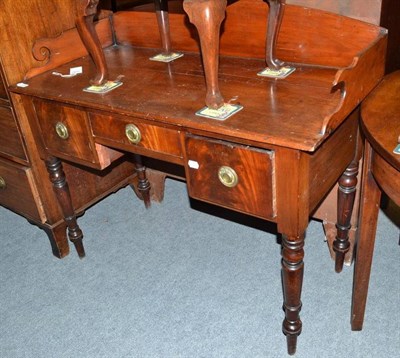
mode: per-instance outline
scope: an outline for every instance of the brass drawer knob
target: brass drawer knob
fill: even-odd
[[[125,132],[126,136],[130,142],[134,144],[138,144],[141,140],[142,137],[139,128],[133,124],[127,124],[125,128]]]
[[[219,168],[218,173],[218,177],[221,183],[225,186],[230,188],[235,187],[238,183],[238,176],[234,169],[230,167],[226,166],[223,166]]]
[[[7,188],[6,187],[6,182],[4,178],[0,176],[0,190],[3,189]]]
[[[60,138],[65,140],[68,139],[69,136],[68,129],[65,124],[64,124],[61,122],[57,122],[55,128],[57,134]]]

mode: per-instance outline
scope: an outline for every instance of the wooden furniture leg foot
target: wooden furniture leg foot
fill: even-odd
[[[287,344],[288,354],[292,355],[296,353],[297,337],[301,334],[302,324],[299,314],[302,306],[301,299],[301,294],[303,278],[304,265],[303,261],[304,253],[304,235],[301,237],[295,238],[283,236],[282,241],[283,248],[282,253],[282,274],[284,297],[284,304],[285,318],[283,322],[283,332],[287,338]]]
[[[145,207],[148,208],[151,206],[150,193],[150,188],[151,186],[149,181],[146,175],[146,167],[143,165],[141,156],[136,154],[135,153],[134,158],[136,171],[138,178],[138,183],[137,188],[141,196],[144,201]]]
[[[380,204],[381,192],[370,170],[371,153],[371,148],[367,141],[365,146],[364,165],[362,184],[362,202],[360,206],[360,223],[363,223],[359,227],[356,256],[354,268],[353,290],[351,320],[351,329],[357,331],[362,330],[364,318],[372,261],[375,241],[375,237],[377,226],[377,222]]]
[[[45,226],[45,230],[49,238],[51,244],[53,255],[61,259],[68,255],[70,251],[69,248],[68,239],[66,234],[67,226],[66,222],[63,222],[58,225],[50,228]]]
[[[350,222],[352,214],[356,191],[358,168],[358,161],[352,161],[339,180],[338,199],[338,209],[337,232],[336,240],[333,243],[333,249],[335,252],[335,271],[339,273],[342,271],[344,262],[345,255],[350,248],[349,233],[351,226]]]
[[[185,0],[183,4],[185,10],[188,15],[190,20],[196,27],[199,34],[200,40],[203,63],[205,74],[207,90],[206,97],[206,105],[210,108],[217,109],[224,105],[224,100],[219,89],[218,79],[219,57],[220,28],[222,22],[225,17],[225,12],[227,4],[227,0]]]
[[[273,70],[278,70],[284,66],[284,62],[281,61],[276,58],[275,51],[277,40],[279,34],[279,30],[281,25],[284,11],[285,0],[266,0],[270,7],[268,19],[267,35],[266,44],[266,62],[268,67]]]
[[[165,182],[167,174],[162,172],[146,168],[146,176],[151,185],[150,190],[150,198],[151,202],[155,202],[160,203],[163,201],[165,189]],[[133,181],[130,185],[134,191],[137,196],[141,199],[143,199],[141,194],[138,189],[138,179],[136,176]]]
[[[168,4],[168,0],[154,0],[155,4],[156,14],[161,40],[163,50],[162,55],[170,55],[172,51],[169,22]]]
[[[95,78],[90,81],[91,84],[96,85],[101,85],[107,82],[108,78],[108,70],[105,58],[100,41],[94,27],[93,20],[96,13],[99,0],[79,0],[78,13],[76,19],[76,26],[82,41],[95,64],[96,68],[96,73]]]
[[[70,193],[67,181],[63,170],[61,161],[55,157],[49,157],[46,161],[46,165],[54,191],[64,216],[64,219],[67,225],[69,240],[73,243],[80,258],[84,258],[85,253],[82,241],[83,237],[82,231],[77,223],[76,216],[73,207]]]

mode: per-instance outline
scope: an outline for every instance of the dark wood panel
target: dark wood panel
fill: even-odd
[[[315,208],[323,196],[323,193],[327,192],[337,181],[348,165],[353,159],[356,153],[357,137],[357,131],[359,112],[357,109],[345,123],[340,126],[332,135],[329,141],[323,143],[318,151],[310,155],[310,172],[315,174],[310,179],[309,188],[310,186],[310,212]],[[347,163],[342,159],[347,157]]]
[[[15,83],[21,81],[29,69],[43,65],[48,59],[35,59],[32,53],[32,49],[36,40],[51,37],[55,38],[67,30],[75,27],[75,10],[80,1],[72,0],[54,1],[32,0],[17,1],[13,0],[2,0],[0,3],[0,27],[3,31],[0,31],[0,56],[4,67],[5,75],[9,83]],[[99,15],[99,18],[103,18],[109,14],[109,11],[105,11]],[[2,15],[7,13],[7,17]]]
[[[400,1],[396,0],[382,0],[381,25],[389,30],[388,39],[387,57],[386,64],[386,72],[389,73],[394,71],[400,68]]]
[[[26,155],[22,141],[12,109],[9,107],[4,107],[0,106],[0,152],[10,158],[16,157],[24,161],[28,161]]]
[[[0,157],[0,175],[1,179],[0,190],[0,205],[4,206],[30,218],[36,220],[40,220],[40,216],[35,199],[38,200],[34,193],[35,193],[33,179],[31,170],[29,168],[15,164],[15,163],[3,160]]]

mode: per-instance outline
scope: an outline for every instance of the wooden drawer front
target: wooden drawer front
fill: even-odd
[[[98,163],[98,158],[93,140],[88,123],[88,116],[86,112],[75,108],[64,106],[42,101],[35,101],[35,106],[41,131],[42,137],[44,144],[50,153],[65,159],[72,157],[77,158],[92,163]],[[59,133],[65,133],[65,127],[67,131],[66,137],[62,138]]]
[[[142,149],[175,157],[182,158],[182,151],[180,141],[179,131],[151,124],[146,121],[135,118],[119,116],[109,116],[97,114],[90,114],[92,130],[95,136],[111,142],[113,146],[118,143],[122,144],[121,148],[126,149],[133,146],[137,147],[139,151]],[[126,133],[128,127],[134,125],[140,133],[140,140],[136,143],[130,141]],[[142,151],[144,155],[147,153]]]
[[[185,162],[190,197],[205,201],[270,220],[275,216],[273,167],[274,153],[270,151],[260,150],[219,141],[215,141],[193,136],[187,136],[185,140],[186,152]],[[237,184],[231,187],[226,186],[222,182],[225,178],[225,184],[229,184],[232,178],[229,167],[237,174]]]
[[[0,106],[0,152],[7,155],[11,157],[17,157],[27,162],[27,160],[22,141],[12,109],[9,107],[4,107]]]
[[[23,166],[20,166],[12,162],[7,162],[0,159],[0,205],[7,207],[27,217],[38,220],[40,217],[33,192],[36,192],[33,183],[31,170]]]

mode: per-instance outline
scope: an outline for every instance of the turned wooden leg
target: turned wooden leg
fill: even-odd
[[[163,51],[163,55],[170,55],[172,51],[169,22],[168,4],[168,0],[154,0],[155,4],[157,20],[160,34]]]
[[[338,199],[337,206],[338,204],[337,235],[335,240],[333,243],[333,249],[336,255],[335,260],[335,271],[339,273],[342,271],[345,255],[350,248],[349,233],[351,226],[350,222],[352,214],[356,191],[358,168],[358,161],[352,161],[349,167],[344,172],[339,180]]]
[[[277,70],[284,66],[284,63],[276,58],[275,51],[276,45],[283,16],[285,3],[285,0],[267,0],[270,8],[269,12],[266,43],[266,61],[267,65],[270,69]]]
[[[141,156],[136,154],[134,155],[135,167],[138,179],[138,183],[137,188],[140,194],[144,201],[145,207],[148,208],[151,206],[150,191],[150,183],[146,175],[146,167],[143,165]]]
[[[80,258],[84,258],[85,253],[82,241],[83,237],[82,231],[77,223],[76,216],[73,207],[69,189],[63,169],[61,161],[55,157],[49,157],[45,162],[55,193],[64,216],[64,219],[68,228],[68,236],[71,242],[73,243]]]
[[[283,333],[286,335],[287,341],[288,354],[292,355],[296,353],[297,337],[301,334],[302,324],[299,314],[302,306],[301,299],[301,294],[303,278],[304,265],[303,261],[304,255],[304,235],[301,237],[290,237],[283,235],[282,243],[283,247],[282,252],[282,273],[284,297],[284,302],[285,318],[283,322]]]
[[[93,22],[94,17],[97,11],[97,6],[100,0],[79,0],[78,13],[76,19],[76,26],[83,43],[94,62],[96,67],[96,73],[95,78],[90,81],[91,84],[96,85],[101,85],[107,82],[108,78],[108,70],[105,58],[100,41],[95,30]]]
[[[219,57],[220,28],[222,22],[225,17],[225,12],[227,4],[227,0],[185,0],[183,5],[185,10],[188,15],[190,20],[196,27],[199,34],[207,89],[206,100],[206,104],[209,108],[216,109],[220,108],[225,103],[219,89],[218,79]]]
[[[363,325],[372,261],[380,202],[381,192],[370,171],[370,165],[372,150],[368,143],[366,143],[364,161],[364,167],[361,188],[361,194],[360,217],[358,229],[357,249],[354,267],[353,292],[352,301],[351,326],[352,330],[361,330]]]

